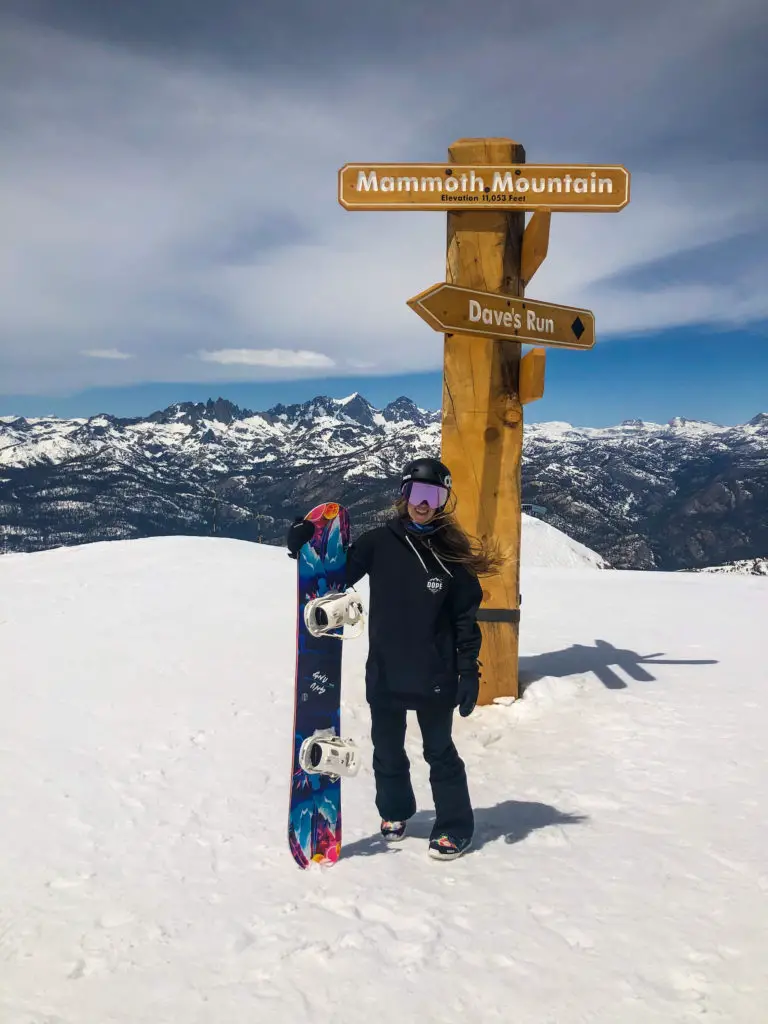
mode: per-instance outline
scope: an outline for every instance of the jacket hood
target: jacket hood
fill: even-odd
[[[449,577],[453,575],[451,571],[440,558],[433,548],[430,542],[434,534],[424,534],[408,531],[403,517],[396,516],[386,522],[388,527],[411,551],[420,561],[426,573],[430,573],[425,557],[433,559],[437,563],[437,567],[445,572]],[[424,545],[422,549],[423,555],[415,545],[420,541]],[[429,550],[429,555],[424,551],[424,547]]]

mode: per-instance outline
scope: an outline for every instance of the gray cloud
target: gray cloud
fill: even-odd
[[[99,359],[122,360],[131,358],[130,354],[121,352],[116,349],[95,349],[93,350],[84,350],[81,355]]]
[[[612,3],[475,4],[436,4],[320,5],[302,0],[265,17],[262,5],[167,2],[151,12],[137,4],[13,2],[0,29],[0,124],[8,140],[0,170],[3,245],[0,254],[0,391],[39,391],[141,380],[263,379],[305,373],[329,359],[339,372],[420,370],[440,365],[440,340],[405,305],[406,299],[444,276],[444,216],[430,213],[370,214],[344,212],[336,201],[336,172],[345,161],[441,160],[449,143],[463,135],[510,135],[525,144],[529,161],[625,163],[633,173],[632,202],[620,215],[554,215],[549,257],[528,289],[530,297],[594,308],[599,336],[696,322],[734,325],[765,317],[766,226],[765,4],[744,0],[619,5]],[[749,232],[751,260],[713,266],[697,252],[730,245]],[[86,357],[83,352],[116,352],[131,359]]]

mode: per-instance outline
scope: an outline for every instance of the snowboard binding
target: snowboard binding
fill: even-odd
[[[328,775],[333,779],[356,776],[360,766],[356,744],[350,739],[344,740],[334,734],[332,730],[319,730],[303,741],[299,753],[299,765],[306,773]]]
[[[354,589],[341,593],[330,593],[308,601],[304,610],[304,620],[308,631],[314,637],[330,635],[340,639],[354,638],[360,636],[364,628],[364,611],[362,602]],[[345,635],[332,632],[343,627],[350,626],[355,631]]]

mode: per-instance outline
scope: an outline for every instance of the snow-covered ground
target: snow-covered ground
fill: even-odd
[[[456,724],[456,742],[467,763],[477,818],[475,850],[454,864],[437,864],[425,856],[431,799],[415,721],[408,742],[421,807],[407,842],[388,849],[379,841],[362,679],[366,640],[345,646],[343,728],[362,744],[366,767],[344,785],[345,847],[333,868],[299,871],[287,850],[286,827],[291,745],[295,567],[282,550],[226,540],[175,538],[111,543],[0,558],[0,1015],[1,1024],[248,1024],[313,1020],[544,1024],[649,1024],[696,1021],[764,1024],[768,986],[768,791],[765,615],[768,581],[755,577],[598,571],[591,567],[556,567],[527,529],[524,550],[521,669],[529,684],[523,701],[481,708]]]

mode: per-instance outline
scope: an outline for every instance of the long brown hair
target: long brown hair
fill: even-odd
[[[472,537],[460,526],[452,512],[445,507],[429,522],[435,526],[435,530],[429,536],[439,556],[446,561],[461,564],[479,576],[496,575],[507,561],[507,557],[501,550],[497,541],[482,540]],[[401,496],[395,501],[394,510],[401,519],[409,520],[407,498]]]

